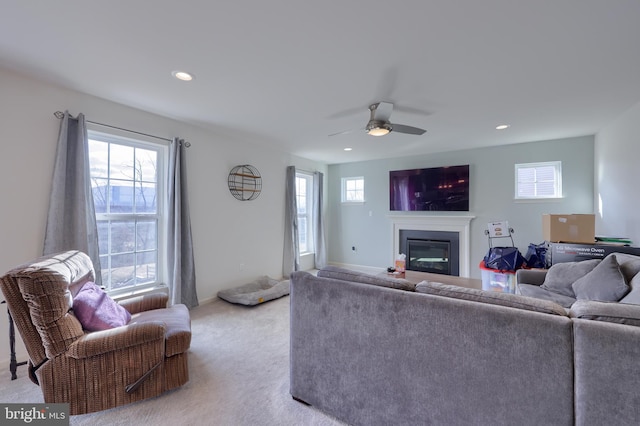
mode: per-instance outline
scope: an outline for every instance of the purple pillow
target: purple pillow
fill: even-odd
[[[98,286],[92,282],[87,282],[73,299],[73,311],[85,330],[92,331],[96,331],[105,330],[125,325],[130,321],[131,315],[127,310],[112,299]]]

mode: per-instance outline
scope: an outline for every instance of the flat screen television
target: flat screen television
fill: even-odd
[[[469,211],[469,165],[454,166],[392,171],[389,172],[390,211]]]

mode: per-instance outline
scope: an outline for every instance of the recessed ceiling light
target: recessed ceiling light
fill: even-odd
[[[194,77],[192,74],[182,71],[173,71],[171,74],[176,78],[183,81],[190,81],[194,79]]]
[[[510,127],[510,125],[508,124],[502,124],[497,126],[496,125],[496,130],[504,130]]]
[[[348,147],[344,148],[344,151],[352,151],[352,148]]]

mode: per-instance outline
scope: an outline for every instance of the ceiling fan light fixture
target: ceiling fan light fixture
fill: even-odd
[[[370,121],[366,127],[366,131],[369,135],[374,136],[382,136],[386,135],[391,132],[392,126],[388,123],[377,121]]]
[[[190,81],[194,79],[194,76],[188,72],[176,70],[177,71],[172,71],[172,76],[182,81]]]

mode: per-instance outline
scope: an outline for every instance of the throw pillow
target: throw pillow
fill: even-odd
[[[92,331],[96,331],[105,330],[125,325],[130,321],[131,317],[130,313],[124,308],[107,295],[108,294],[93,282],[87,282],[78,293],[73,300],[73,311],[85,330]]]
[[[629,290],[629,286],[626,281],[618,264],[615,254],[610,254],[590,272],[583,277],[575,281],[572,286],[577,299],[608,302],[616,302],[622,298]]]
[[[633,304],[640,305],[640,273],[639,273],[629,281],[630,291],[618,303]]]
[[[640,256],[617,252],[615,251],[616,259],[620,267],[620,269],[627,282],[630,283],[633,278],[640,272]]]
[[[597,259],[583,261],[559,263],[553,265],[548,271],[544,281],[541,287],[552,292],[575,298],[575,294],[572,287],[573,283],[577,280],[593,270],[602,260]]]

